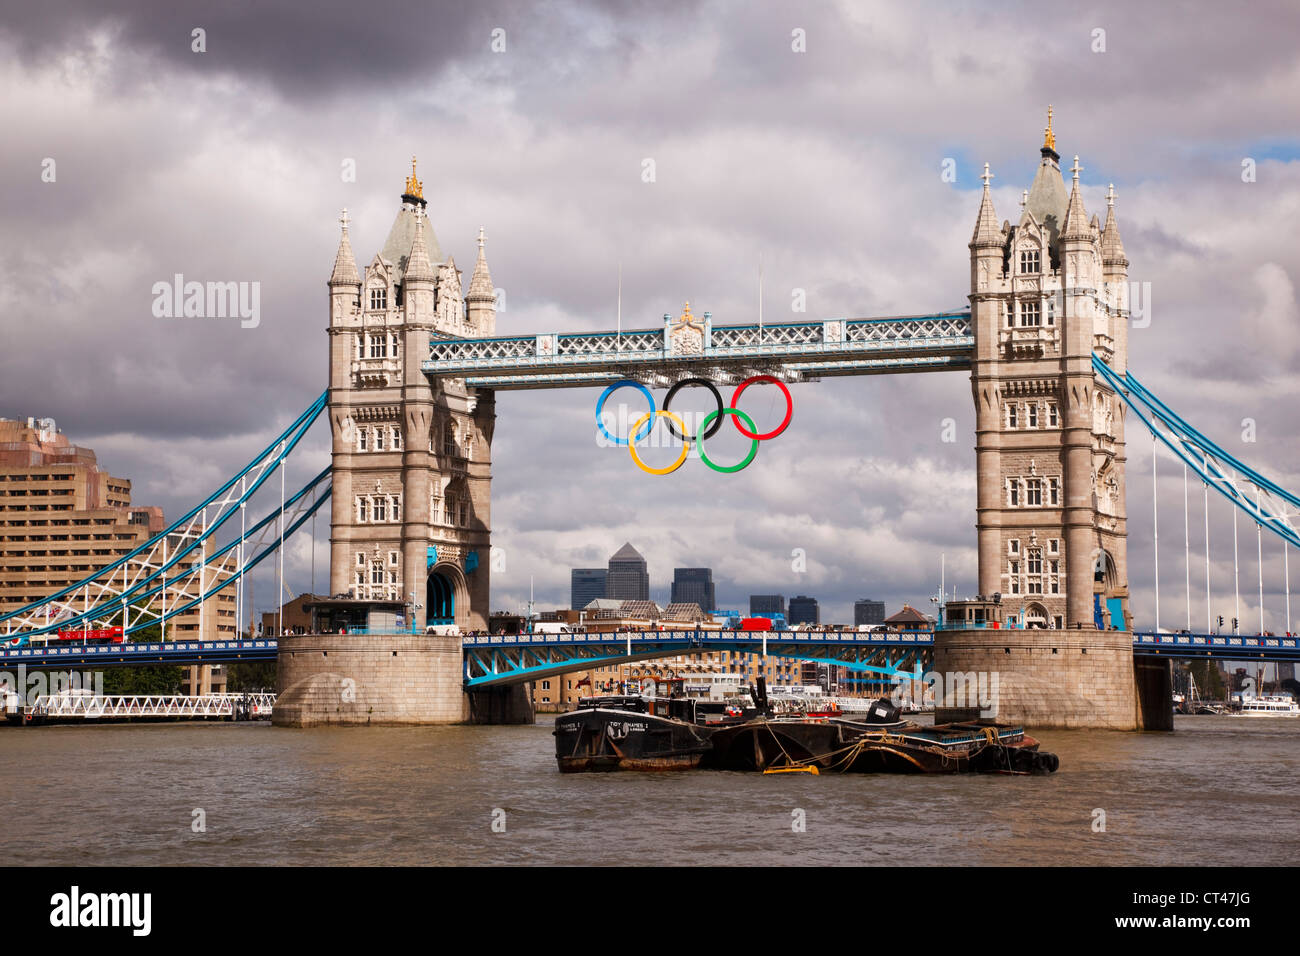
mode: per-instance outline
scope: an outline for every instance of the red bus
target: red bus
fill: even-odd
[[[744,618],[741,622],[741,631],[770,631],[772,627],[771,619],[759,617]]]
[[[66,641],[124,643],[124,629],[120,626],[103,629],[61,629],[57,632],[59,640]]]

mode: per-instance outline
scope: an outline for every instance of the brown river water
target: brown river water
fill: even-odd
[[[263,723],[0,727],[0,840],[10,864],[51,865],[401,864],[406,865],[596,864],[1210,865],[1295,864],[1300,845],[1300,720],[1179,716],[1172,735],[1047,730],[1034,734],[1061,759],[1061,770],[1053,776],[770,776],[702,771],[661,774],[559,774],[555,764],[550,717],[530,726],[291,730]],[[1095,831],[1096,810],[1104,811],[1105,832]]]

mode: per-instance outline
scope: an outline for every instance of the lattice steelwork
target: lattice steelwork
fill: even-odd
[[[926,315],[762,325],[714,326],[707,313],[698,319],[687,312],[678,320],[666,317],[663,329],[460,339],[433,339],[423,370],[431,377],[463,377],[467,385],[503,389],[602,386],[627,377],[655,387],[665,387],[685,377],[704,375],[718,382],[736,381],[756,373],[772,374],[791,382],[826,376],[969,368],[974,340],[969,310]]]
[[[128,635],[194,610],[219,591],[240,585],[245,574],[279,548],[279,539],[298,529],[330,496],[330,470],[326,468],[284,501],[282,506],[248,527],[244,512],[248,502],[289,456],[324,409],[327,395],[322,394],[287,430],[199,506],[130,553],[43,600],[0,615],[1,642],[18,647],[62,629],[94,629],[120,624]],[[239,536],[221,548],[211,547],[215,533],[230,522],[239,527]]]
[[[1142,385],[1130,372],[1121,377],[1094,354],[1093,365],[1097,373],[1141,419],[1155,437],[1189,467],[1194,474],[1256,522],[1291,545],[1300,547],[1300,498],[1265,477],[1231,455],[1180,417]]]
[[[465,686],[476,687],[520,683],[564,673],[668,656],[726,651],[831,663],[855,671],[919,679],[927,665],[934,635],[929,632],[901,632],[869,634],[854,632],[800,632],[668,631],[644,632],[468,636],[463,639]]]

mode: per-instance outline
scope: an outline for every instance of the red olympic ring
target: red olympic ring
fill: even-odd
[[[739,408],[739,400],[742,393],[749,385],[760,382],[775,384],[782,392],[787,403],[787,411],[784,418],[778,427],[766,434],[756,434],[749,431],[742,425],[739,416],[732,416],[733,422],[742,435],[749,439],[761,441],[774,438],[781,434],[788,426],[792,418],[793,406],[792,397],[786,385],[776,377],[769,375],[755,375],[745,380],[738,385],[729,404],[731,408]]]

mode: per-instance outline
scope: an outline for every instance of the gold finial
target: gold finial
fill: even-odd
[[[1053,109],[1049,103],[1048,116],[1048,122],[1045,128],[1045,133],[1044,148],[1050,149],[1055,151],[1055,137],[1052,129]]]
[[[406,178],[405,187],[405,194],[412,196],[417,199],[423,199],[422,188],[422,182],[416,178],[416,157],[413,155],[411,163],[412,168],[411,175]]]

